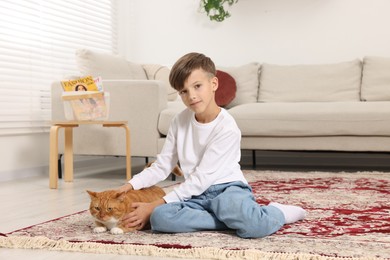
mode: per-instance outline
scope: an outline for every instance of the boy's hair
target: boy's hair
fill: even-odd
[[[169,81],[171,85],[175,90],[180,91],[184,88],[184,84],[192,72],[197,69],[201,69],[210,74],[210,77],[214,77],[216,74],[216,70],[214,62],[208,57],[203,54],[192,52],[194,53],[189,53],[185,55],[178,60],[176,62],[173,66],[169,75]]]

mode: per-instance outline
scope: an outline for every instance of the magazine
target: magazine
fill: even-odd
[[[94,80],[95,83],[98,89],[98,91],[103,91],[103,86],[102,79],[99,75],[99,77],[95,77]]]
[[[66,91],[103,91],[101,82],[101,78],[99,77],[95,79],[91,76],[88,76],[78,79],[61,81],[61,84],[65,92]],[[95,83],[97,82],[98,84]]]
[[[105,99],[105,94],[103,90],[102,78],[100,77],[93,78],[92,76],[87,76],[82,78],[71,80],[65,80],[60,82],[64,90],[63,97],[62,97],[68,110],[65,112],[68,120],[77,120],[81,121],[90,120],[103,120],[107,119],[108,113],[108,108],[106,102],[107,94]]]
[[[108,116],[108,107],[106,103],[105,98],[108,94],[103,92],[92,92],[88,91],[83,93],[79,93],[75,91],[64,92],[62,98],[65,103],[65,115],[68,120],[76,120],[80,121],[91,120],[106,120]]]

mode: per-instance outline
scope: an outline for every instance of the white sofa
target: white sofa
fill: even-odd
[[[242,149],[257,150],[338,151],[353,151],[386,152],[390,151],[390,58],[374,57],[364,57],[363,60],[356,60],[331,64],[307,65],[279,65],[252,63],[235,67],[217,67],[229,74],[235,79],[237,88],[233,101],[225,107],[235,119],[242,133]],[[172,118],[184,108],[176,93],[168,84],[169,69],[163,66],[134,64],[116,56],[81,49],[76,53],[80,70],[83,75],[103,76],[105,90],[110,92],[111,98],[110,120],[128,120],[131,131],[131,150],[133,156],[154,157],[162,147]],[[124,138],[116,129],[96,129],[92,132],[86,128],[74,133],[74,152],[80,154],[125,155],[123,144]],[[63,120],[63,109],[60,97],[62,91],[59,81],[52,84],[52,120]]]
[[[390,151],[390,59],[377,57],[364,57],[363,62],[357,60],[332,64],[318,65],[302,65],[282,66],[267,64],[258,64],[254,63],[236,68],[222,68],[236,78],[237,88],[237,94],[235,99],[226,107],[235,119],[242,133],[242,149],[259,150],[348,151],[373,151],[377,152]],[[178,105],[171,102],[166,109],[160,113],[158,127],[160,134],[164,135],[167,133],[169,121],[180,109]],[[253,72],[256,67],[259,74]]]

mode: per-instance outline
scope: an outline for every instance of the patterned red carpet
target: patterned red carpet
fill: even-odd
[[[204,232],[177,234],[154,234],[149,231],[137,232],[123,235],[95,234],[91,232],[93,221],[87,211],[81,212],[0,236],[0,247],[33,248],[103,253],[110,253],[172,257],[230,259],[332,259],[345,258],[368,259],[390,259],[390,173],[368,172],[353,173],[295,172],[245,171],[246,177],[251,184],[257,201],[263,205],[271,201],[299,205],[309,212],[305,220],[286,226],[274,235],[261,239],[240,239],[232,232]]]

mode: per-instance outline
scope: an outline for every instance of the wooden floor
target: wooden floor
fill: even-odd
[[[0,216],[0,232],[5,233],[63,216],[87,209],[89,205],[89,197],[85,190],[88,189],[99,191],[112,188],[117,188],[125,182],[125,169],[111,172],[104,172],[96,174],[91,173],[83,174],[75,172],[75,179],[73,183],[66,183],[61,180],[59,182],[59,187],[57,190],[49,189],[49,182],[48,177],[37,177],[21,179],[14,181],[6,181],[0,182],[1,213]],[[42,260],[46,259],[54,260],[59,259],[64,260],[75,259],[79,260],[86,259],[102,260],[117,259],[124,259],[128,260],[141,259],[170,259],[172,258],[130,256],[93,254],[40,250],[12,249],[0,248],[0,259],[5,259],[10,260],[17,259]],[[143,168],[138,164],[133,162],[133,171],[136,172]],[[173,182],[167,179],[162,185],[166,182],[171,184]]]

